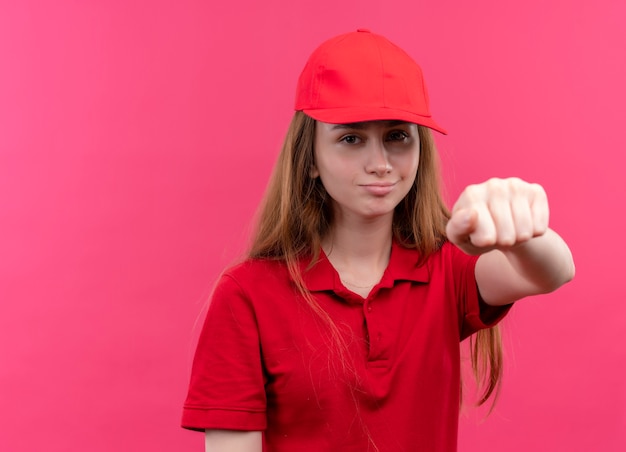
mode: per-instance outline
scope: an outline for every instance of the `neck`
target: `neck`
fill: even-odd
[[[338,272],[344,283],[347,281],[359,286],[372,286],[379,281],[387,266],[389,259],[392,241],[392,215],[374,219],[360,219],[352,221],[336,221],[327,237],[322,242],[323,249],[331,263]]]

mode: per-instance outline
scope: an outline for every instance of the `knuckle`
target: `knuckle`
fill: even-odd
[[[479,184],[473,184],[469,185],[465,188],[464,193],[465,194],[470,197],[475,198],[480,193],[481,189]]]
[[[519,242],[523,242],[527,241],[531,238],[533,237],[534,231],[532,227],[525,227],[518,230],[516,240]]]
[[[500,247],[506,248],[509,248],[515,245],[516,241],[515,239],[511,237],[512,238],[503,238],[497,242]]]
[[[485,248],[490,247],[496,245],[496,241],[495,237],[489,235],[483,234],[477,234],[471,237],[471,243],[475,246],[481,248]]]
[[[539,184],[535,183],[530,185],[536,197],[542,200],[547,200],[547,194],[544,188]]]
[[[518,195],[528,191],[529,184],[521,179],[515,177],[508,180],[509,188],[514,195]]]
[[[509,190],[508,184],[505,180],[497,178],[492,178],[487,181],[486,185],[489,191],[490,196],[495,197],[505,197]]]

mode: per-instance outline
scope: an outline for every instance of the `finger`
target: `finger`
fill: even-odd
[[[470,234],[469,239],[474,246],[482,248],[493,246],[496,242],[497,237],[495,225],[491,214],[486,204],[482,203],[472,206],[476,212],[476,224],[473,232]]]
[[[547,196],[544,190],[540,185],[534,184],[533,186],[534,196],[533,196],[530,208],[532,213],[533,223],[533,236],[538,236],[542,235],[547,231],[549,223],[549,206]]]
[[[515,195],[511,201],[511,212],[516,234],[516,242],[525,242],[534,236],[534,221],[531,209],[531,201],[528,196],[520,195]]]
[[[451,242],[458,245],[469,241],[470,234],[475,230],[477,213],[472,209],[460,209],[453,212],[446,226],[446,235]]]
[[[502,194],[496,193],[489,201],[488,206],[492,221],[495,227],[495,241],[494,245],[508,247],[514,245],[516,241],[516,230],[510,203],[509,197]]]

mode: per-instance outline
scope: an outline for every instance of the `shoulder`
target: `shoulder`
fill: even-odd
[[[426,261],[431,276],[435,277],[439,276],[448,279],[452,277],[451,279],[457,282],[464,280],[474,281],[476,263],[478,257],[468,255],[450,242],[446,241],[442,245],[438,250],[430,255]]]
[[[236,293],[239,297],[250,299],[266,295],[270,293],[288,289],[291,285],[291,278],[286,264],[283,260],[250,258],[244,260],[225,269],[220,276],[214,289],[213,298],[226,296],[229,297]]]
[[[286,270],[286,265],[284,261],[277,259],[255,258],[247,258],[244,260],[228,267],[224,270],[223,275],[227,275],[233,278],[245,278],[250,277],[268,272],[273,272],[280,271],[284,269]]]
[[[227,278],[234,280],[243,285],[249,283],[253,284],[257,282],[277,279],[282,279],[289,276],[289,272],[286,264],[283,260],[259,258],[248,258],[243,261],[233,265],[225,269],[222,274],[222,279]]]
[[[467,260],[476,260],[476,256],[471,256],[462,251],[462,250],[452,243],[446,240],[443,244],[440,249],[440,254],[447,257],[452,258]]]
[[[430,254],[424,259],[416,249],[412,249],[404,248],[402,252],[407,257],[409,261],[421,261],[428,267],[431,272],[448,268],[458,269],[468,267],[474,268],[474,267],[479,256],[472,256],[468,255],[449,241],[445,241],[437,250]]]

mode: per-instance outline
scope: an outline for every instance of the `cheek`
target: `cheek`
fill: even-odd
[[[351,168],[343,166],[335,162],[335,164],[332,168],[326,166],[322,167],[320,164],[319,173],[319,179],[324,188],[332,200],[346,200],[353,196],[352,191],[358,180],[358,173]]]
[[[414,179],[417,173],[419,165],[419,154],[405,154],[403,155],[399,155],[395,163],[396,167],[400,169],[400,173],[404,179]]]
[[[418,170],[419,166],[420,158],[419,153],[414,159],[414,173],[416,174]]]

